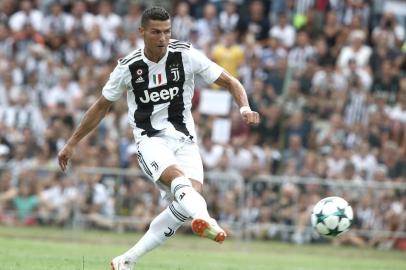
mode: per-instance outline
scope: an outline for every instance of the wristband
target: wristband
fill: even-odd
[[[243,114],[245,112],[250,112],[251,110],[249,106],[244,106],[240,107],[240,114]]]

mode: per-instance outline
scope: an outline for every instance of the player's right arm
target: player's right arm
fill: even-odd
[[[79,126],[74,132],[60,152],[59,151],[58,157],[59,165],[64,172],[69,160],[72,156],[74,148],[79,142],[97,126],[107,113],[112,103],[120,98],[121,94],[127,90],[127,86],[131,78],[128,67],[119,63],[110,75],[109,79],[102,90],[102,94],[92,106],[87,111],[82,121]]]
[[[59,165],[64,172],[69,160],[72,156],[74,148],[77,144],[97,126],[104,117],[108,111],[112,103],[112,101],[107,100],[102,94],[98,99],[87,111],[84,116],[84,117],[79,126],[74,132],[60,152],[59,151],[58,157]]]

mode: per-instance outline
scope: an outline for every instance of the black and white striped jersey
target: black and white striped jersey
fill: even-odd
[[[218,79],[223,69],[200,52],[192,47],[191,44],[175,40],[171,40],[168,46],[166,54],[157,64],[145,58],[144,49],[137,49],[127,56],[119,60],[108,81],[102,91],[103,96],[110,101],[117,101],[123,92],[127,92],[127,100],[129,111],[129,120],[137,140],[143,136],[153,136],[164,130],[176,130],[186,135],[195,137],[195,130],[191,112],[192,100],[194,88],[194,80],[195,74],[199,74],[207,83],[211,83]]]

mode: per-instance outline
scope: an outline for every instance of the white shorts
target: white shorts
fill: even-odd
[[[161,184],[158,180],[165,169],[172,165],[178,165],[182,170],[186,177],[197,181],[203,184],[203,166],[197,143],[191,140],[183,134],[178,132],[174,133],[161,134],[153,137],[145,137],[137,141],[138,154],[137,154],[140,167],[160,189],[166,193],[170,194],[170,191],[168,187]],[[161,195],[166,196],[161,191]]]

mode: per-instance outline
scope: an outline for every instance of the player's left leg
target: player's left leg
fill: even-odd
[[[150,225],[148,231],[144,235],[133,247],[123,254],[113,259],[111,263],[112,270],[131,270],[140,257],[155,248],[163,244],[168,239],[175,234],[177,230],[188,218],[183,210],[175,200],[153,220]]]

